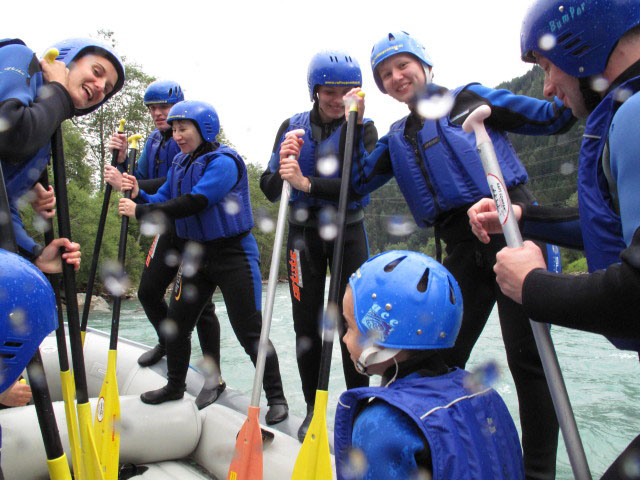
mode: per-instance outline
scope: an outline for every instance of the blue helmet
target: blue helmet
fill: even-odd
[[[414,55],[421,61],[424,66],[431,68],[433,64],[429,55],[423,45],[411,37],[408,33],[401,31],[402,32],[389,33],[385,36],[373,46],[371,54],[371,65],[375,81],[378,87],[383,93],[387,93],[383,86],[382,81],[377,71],[378,65],[386,59],[398,53],[408,53]]]
[[[455,279],[445,267],[426,255],[410,251],[388,251],[373,257],[366,261],[350,278],[349,283],[352,290],[355,322],[361,333],[372,340],[374,344],[391,349],[441,349],[453,347],[461,325],[463,308],[461,292]]]
[[[144,105],[157,104],[175,104],[184,100],[184,95],[180,86],[177,82],[168,80],[157,80],[148,85],[144,95]]]
[[[118,77],[113,89],[103,100],[102,102],[86,109],[77,109],[77,115],[83,115],[92,112],[98,108],[123,87],[125,80],[125,71],[123,63],[112,47],[98,40],[87,38],[71,38],[56,43],[50,46],[45,52],[55,47],[60,52],[56,60],[62,61],[68,66],[75,60],[86,54],[95,54],[100,55],[108,59],[113,65],[117,73]]]
[[[220,130],[220,125],[217,113],[213,106],[205,102],[199,101],[181,101],[172,107],[167,117],[167,123],[171,124],[175,120],[192,120],[197,126],[204,140],[208,142],[214,142]]]
[[[357,61],[345,52],[339,51],[325,51],[315,54],[312,58],[308,68],[307,77],[309,92],[311,101],[314,101],[315,87],[321,85],[358,87],[362,85],[362,77],[360,68]]]
[[[55,297],[51,286],[42,273],[30,262],[16,254],[0,249],[0,270],[2,274],[2,281],[0,285],[0,392],[6,390],[20,375],[44,338],[58,326]]]
[[[520,39],[522,60],[535,63],[534,52],[539,52],[567,74],[577,77],[587,77],[604,72],[610,55],[621,36],[640,23],[640,0],[537,0],[529,9],[522,23]]]

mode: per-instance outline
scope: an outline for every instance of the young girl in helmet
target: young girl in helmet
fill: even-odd
[[[148,85],[144,97],[144,103],[148,109],[156,128],[150,135],[136,165],[134,175],[140,183],[140,188],[148,194],[156,193],[159,187],[164,183],[175,156],[181,151],[173,137],[172,128],[167,122],[168,113],[176,103],[184,100],[183,90],[177,82],[170,80],[157,80]],[[138,297],[147,317],[158,335],[158,342],[155,347],[141,355],[137,362],[142,366],[150,366],[158,362],[166,353],[165,339],[161,333],[161,322],[167,318],[168,307],[165,297],[166,289],[174,279],[178,271],[178,266],[166,261],[168,255],[178,253],[183,246],[176,234],[174,221],[166,221],[167,231],[156,236],[147,255],[138,290]],[[220,327],[213,303],[208,300],[197,322],[197,331],[204,358],[212,362],[211,368],[206,368],[208,375],[204,386],[196,399],[197,407],[203,408],[216,400],[226,386],[220,374]],[[127,165],[127,135],[115,132],[108,143],[109,150],[119,150],[118,161],[120,165]],[[108,165],[105,168],[105,179],[114,189],[121,190],[122,174],[118,168]]]
[[[12,214],[12,221],[20,253],[36,263],[43,270],[49,272],[60,271],[59,248],[64,247],[67,252],[63,256],[79,267],[79,246],[66,239],[57,239],[44,249],[29,236],[23,226],[17,206],[18,199],[32,188],[45,170],[50,154],[50,138],[64,120],[94,111],[122,88],[125,80],[123,64],[111,47],[93,39],[75,38],[58,42],[50,47],[58,50],[60,54],[54,62],[39,61],[34,53],[19,39],[0,40],[0,116],[3,126],[0,130],[0,161]]]
[[[132,189],[132,195],[140,204],[124,198],[120,200],[119,214],[140,218],[153,211],[160,211],[175,222],[176,233],[183,246],[183,261],[176,280],[167,315],[175,324],[175,334],[166,338],[168,374],[168,383],[165,387],[141,394],[142,402],[155,404],[183,397],[191,347],[190,335],[203,308],[218,286],[223,294],[230,321],[238,340],[255,363],[261,328],[261,278],[257,244],[251,232],[253,224],[246,167],[241,156],[232,149],[215,141],[220,129],[217,113],[209,103],[197,101],[184,101],[172,106],[167,119],[173,130],[173,136],[181,151],[174,159],[166,181],[154,195],[139,190],[135,176],[124,174],[123,189]],[[265,364],[264,387],[269,407],[265,420],[269,425],[284,420],[289,413],[282,387],[277,356],[272,345]]]
[[[310,62],[307,77],[310,98],[313,103],[311,111],[296,114],[282,123],[276,135],[273,151],[268,167],[261,177],[260,185],[267,198],[274,202],[279,199],[284,179],[292,185],[287,248],[287,260],[294,327],[296,334],[297,361],[307,408],[307,415],[298,432],[298,439],[303,440],[312,417],[318,378],[322,342],[321,327],[327,267],[331,265],[333,253],[333,237],[320,234],[323,226],[330,226],[330,209],[335,209],[339,198],[341,170],[346,130],[343,97],[349,90],[362,84],[361,72],[358,63],[347,53],[339,51],[324,51],[315,55]],[[368,195],[360,198],[352,198],[348,206],[344,254],[340,284],[340,299],[343,294],[348,277],[368,256],[368,247],[365,229],[363,207],[369,203]],[[371,151],[377,139],[377,132],[372,121],[366,120],[358,130],[357,149]],[[344,372],[347,388],[368,385],[367,379],[358,375],[349,361],[348,353],[343,348],[342,353]],[[296,129],[305,129],[305,135],[299,140],[285,139],[285,133]],[[344,332],[344,320],[340,318],[338,324],[339,332]],[[292,148],[296,148],[295,159],[288,158],[294,154]]]
[[[485,386],[469,391],[468,372],[445,365],[441,351],[454,345],[462,319],[462,297],[456,280],[441,264],[422,254],[409,251],[389,251],[369,259],[351,277],[344,298],[344,313],[348,328],[343,340],[357,369],[366,375],[382,375],[382,386],[349,390],[342,394],[337,407],[334,435],[338,479],[358,478],[367,480],[396,478],[481,479],[523,479],[524,471],[518,433],[507,409],[497,392]]]

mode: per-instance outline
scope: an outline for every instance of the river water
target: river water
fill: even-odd
[[[552,334],[590,466],[594,478],[598,478],[640,430],[640,367],[637,354],[617,350],[600,336],[553,326]],[[295,345],[288,288],[286,284],[279,284],[277,289],[270,337],[278,353],[285,392],[291,411],[302,418],[306,412],[295,357]],[[508,370],[496,311],[494,311],[470,358],[467,369],[475,370],[490,362],[497,364],[501,373],[499,380],[493,385],[505,401],[519,430],[519,419],[516,394],[512,379]],[[222,296],[219,292],[213,295],[221,325],[221,366],[224,378],[231,387],[251,395],[254,370],[253,366],[234,335],[229,323]],[[131,300],[123,302],[119,336],[150,345],[155,345],[155,334],[138,301]],[[332,360],[327,423],[332,429],[337,399],[345,387],[341,366],[341,360],[336,338]],[[573,479],[564,444],[561,437],[558,452],[558,479]],[[109,331],[111,315],[93,313],[88,326]],[[197,338],[194,333],[192,363],[196,365],[202,357]]]

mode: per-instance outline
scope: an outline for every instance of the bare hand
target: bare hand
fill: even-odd
[[[280,146],[280,161],[288,158],[291,156],[298,158],[302,147],[305,141],[302,138],[291,135],[286,137]]]
[[[502,233],[502,226],[496,208],[494,200],[487,198],[483,198],[472,206],[467,212],[469,219],[469,223],[473,232],[480,241],[486,244],[490,242],[489,234],[497,234]],[[522,208],[518,205],[513,205],[515,217],[518,222],[522,215]]]
[[[71,241],[66,238],[55,239],[44,248],[39,257],[37,257],[34,263],[43,273],[60,273],[62,269],[61,259],[72,265],[76,271],[79,270],[81,258],[80,245]],[[65,252],[61,254],[59,250],[64,247]]]
[[[107,183],[115,190],[120,191],[122,186],[122,180],[123,174],[116,168],[106,164],[104,172],[104,178]]]
[[[364,98],[357,94],[362,90],[360,87],[357,87],[352,89],[343,97],[343,101],[345,106],[345,115],[348,119],[350,109],[354,102],[357,104],[358,114],[358,120],[357,122],[360,126],[363,122],[365,107]]]
[[[45,219],[49,219],[55,216],[56,211],[54,209],[56,202],[54,191],[52,186],[49,186],[46,191],[40,183],[36,183],[31,190],[31,194],[34,199],[31,202],[33,210]]]
[[[121,191],[124,192],[131,190],[132,191],[131,196],[132,199],[137,197],[139,193],[139,188],[137,180],[135,176],[124,173],[122,176],[122,180]]]
[[[124,134],[116,132],[112,136],[109,140],[108,145],[108,150],[113,153],[114,150],[118,150],[118,156],[117,161],[120,165],[126,160],[127,154],[127,136]]]
[[[41,60],[40,65],[42,69],[44,78],[46,82],[56,82],[60,84],[68,91],[69,87],[68,80],[69,70],[64,62],[56,60],[52,62],[45,60]]]
[[[518,248],[510,248],[506,247],[497,253],[494,268],[496,275],[496,280],[503,293],[518,303],[522,304],[522,290],[524,281],[528,273],[535,269],[542,268],[546,268],[546,264],[542,252],[536,244],[530,241],[525,241],[522,247]]]
[[[16,381],[6,390],[0,394],[0,403],[9,407],[17,407],[26,405],[32,397],[31,389],[29,385]]]
[[[281,159],[279,172],[282,179],[289,182],[293,188],[305,192],[309,191],[310,180],[301,173],[298,161],[294,158],[286,157],[288,158]]]
[[[127,216],[131,218],[135,218],[136,203],[129,199],[125,198],[121,198],[119,201],[118,213],[122,216]]]

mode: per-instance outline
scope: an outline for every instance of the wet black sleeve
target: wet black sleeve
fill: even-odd
[[[568,207],[554,207],[516,203],[522,208],[523,212],[521,223],[522,235],[529,239],[542,241],[552,243],[564,247],[583,251],[584,247],[580,225],[580,218],[578,208]]]
[[[283,182],[276,168],[272,173],[271,168],[271,164],[274,158],[274,155],[278,155],[280,147],[280,140],[289,127],[289,119],[286,119],[281,125],[275,138],[271,159],[266,169],[261,176],[260,181],[260,188],[270,202],[277,202],[282,192],[282,188]]]
[[[635,233],[631,245],[621,253],[621,263],[612,265],[605,270],[583,275],[562,275],[549,273],[541,269],[530,272],[525,279],[523,287],[523,305],[529,317],[533,320],[620,338],[640,339],[640,227]]]
[[[147,179],[142,179],[138,181],[139,187],[140,189],[145,191],[146,193],[151,195],[156,193],[160,187],[164,184],[167,179],[166,177],[159,177],[161,178]]]
[[[34,154],[48,143],[52,135],[65,119],[73,118],[74,108],[71,98],[65,88],[57,82],[52,82],[42,87],[37,97],[30,106],[23,105],[19,100],[11,98],[0,102],[0,117],[11,127],[7,129],[0,129],[0,157],[10,163],[21,163],[31,158]]]
[[[204,195],[198,194],[185,194],[165,202],[139,204],[136,206],[135,215],[138,220],[153,211],[159,211],[163,213],[169,218],[174,220],[187,217],[198,213],[206,208],[208,204],[208,200]]]

